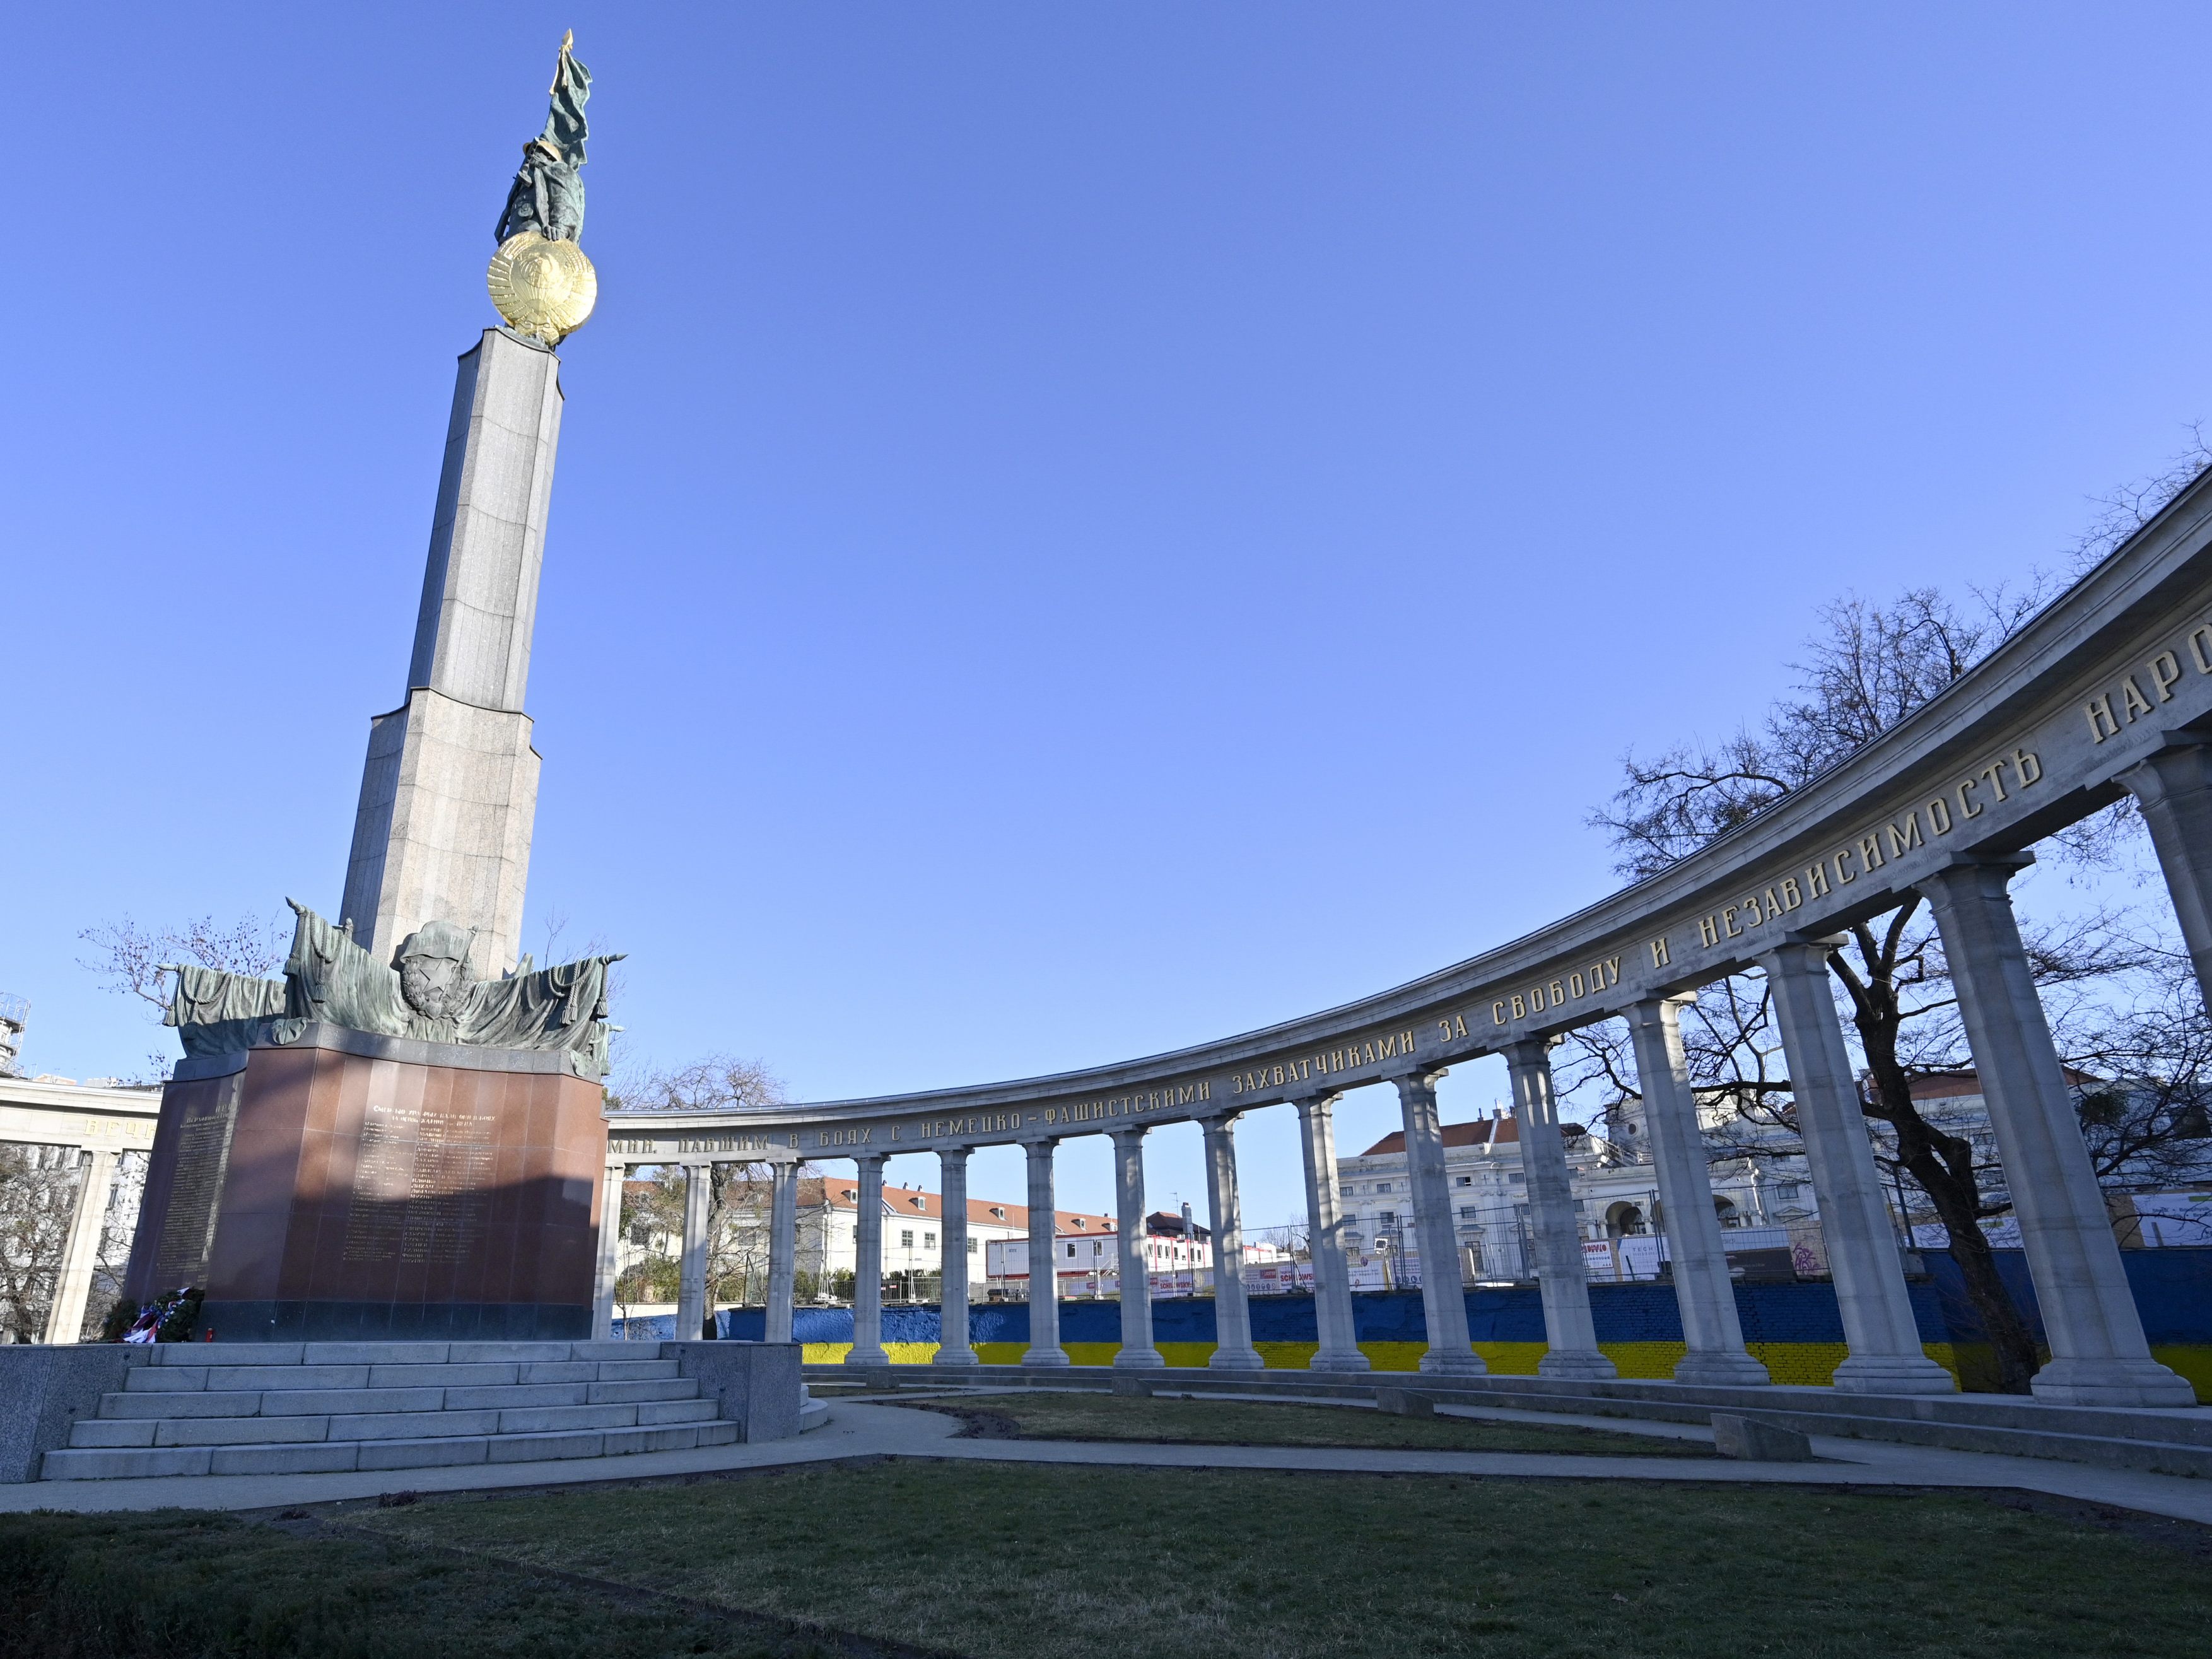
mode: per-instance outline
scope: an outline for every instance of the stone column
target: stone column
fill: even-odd
[[[1217,1348],[1208,1362],[1209,1369],[1255,1371],[1264,1368],[1264,1361],[1252,1344],[1249,1311],[1243,1274],[1241,1219],[1234,1139],[1236,1112],[1200,1120],[1204,1138],[1212,1251]]]
[[[2120,1407],[2183,1407],[2195,1403],[2191,1385],[2151,1358],[2074,1105],[2033,979],[2007,890],[2011,873],[2028,860],[2013,857],[1955,860],[1923,886],[1936,913],[1968,1040],[2018,1221],[2052,1358],[2031,1383],[2036,1397],[2057,1403]]]
[[[1547,1349],[1537,1369],[1540,1376],[1592,1379],[1613,1378],[1618,1370],[1597,1346],[1581,1237],[1546,1039],[1515,1042],[1505,1048],[1527,1189],[1534,1262],[1545,1315]]]
[[[764,1337],[769,1342],[791,1342],[793,1339],[793,1328],[797,1240],[796,1232],[799,1166],[795,1162],[779,1161],[771,1164],[772,1181],[769,1250],[769,1275]]]
[[[1319,1346],[1309,1368],[1326,1371],[1366,1371],[1371,1364],[1358,1348],[1343,1238],[1344,1226],[1339,1202],[1333,1127],[1333,1106],[1338,1096],[1328,1094],[1293,1102],[1298,1117],[1309,1213],[1309,1247],[1315,1279],[1315,1304]]]
[[[1483,1375],[1487,1364],[1472,1352],[1463,1284],[1454,1226],[1434,1081],[1444,1073],[1437,1071],[1393,1079],[1400,1094],[1416,1233],[1420,1241],[1423,1298],[1429,1346],[1419,1366],[1422,1373],[1436,1375]]]
[[[1026,1367],[1066,1367],[1071,1361],[1060,1345],[1057,1300],[1054,1157],[1057,1141],[1048,1139],[1023,1142],[1027,1158],[1028,1234],[1030,1344],[1020,1363]]]
[[[1839,1390],[1878,1394],[1951,1394],[1956,1387],[1949,1374],[1926,1357],[1915,1322],[1890,1218],[1830,984],[1826,957],[1838,940],[1793,939],[1761,957],[1787,1058],[1792,1093],[1849,1352],[1832,1379]]]
[[[111,1149],[92,1149],[83,1155],[81,1182],[64,1249],[53,1303],[46,1328],[45,1340],[50,1344],[74,1344],[79,1342],[112,1184],[117,1153]]]
[[[940,1345],[933,1363],[941,1366],[973,1366],[981,1363],[970,1340],[969,1318],[969,1262],[968,1164],[970,1149],[963,1146],[940,1150],[942,1202],[941,1322]]]
[[[2212,1008],[2212,747],[2169,738],[2169,744],[2118,778],[2136,796],[2152,838],[2185,945],[2191,953],[2206,1005]]]
[[[1113,1362],[1116,1368],[1158,1369],[1165,1364],[1153,1344],[1149,1290],[1149,1267],[1146,1258],[1146,1208],[1143,1152],[1145,1127],[1131,1127],[1110,1130],[1115,1161],[1121,1345]]]
[[[888,1356],[881,1345],[882,1304],[882,1249],[884,1232],[883,1176],[884,1155],[865,1155],[855,1158],[858,1177],[855,1237],[855,1275],[853,1303],[854,1344],[844,1363],[850,1364],[888,1364]]]
[[[686,1162],[682,1165],[686,1176],[684,1212],[678,1307],[674,1324],[676,1340],[699,1340],[705,1319],[710,1206],[714,1170],[712,1162]]]
[[[594,1288],[592,1340],[604,1340],[611,1339],[617,1283],[619,1273],[623,1201],[628,1164],[621,1159],[611,1158],[605,1164]]]
[[[1771,1382],[1765,1367],[1745,1350],[1713,1197],[1694,1095],[1689,1083],[1679,1024],[1679,1004],[1692,999],[1660,998],[1637,1003],[1628,1016],[1664,1215],[1664,1233],[1687,1352],[1672,1373],[1675,1381],[1700,1384],[1759,1385]]]

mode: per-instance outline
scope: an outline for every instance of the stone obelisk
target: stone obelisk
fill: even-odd
[[[341,910],[362,945],[385,955],[431,919],[459,918],[479,930],[471,962],[477,973],[494,975],[516,966],[540,764],[524,702],[562,403],[558,359],[548,346],[495,327],[460,359],[404,705],[373,720]]]
[[[362,947],[386,955],[428,921],[444,919],[475,930],[469,963],[479,976],[510,972],[517,961],[539,768],[524,705],[562,400],[556,345],[588,317],[596,301],[597,276],[580,248],[589,75],[563,39],[544,131],[527,144],[495,234],[500,243],[486,279],[505,326],[489,330],[459,362],[404,704],[374,719],[341,908]]]

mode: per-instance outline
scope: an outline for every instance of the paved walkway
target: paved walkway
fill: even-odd
[[[1411,1449],[1194,1446],[1145,1443],[961,1440],[957,1419],[869,1401],[836,1401],[823,1427],[789,1441],[618,1457],[382,1473],[57,1482],[0,1486],[0,1510],[261,1510],[363,1498],[403,1488],[428,1492],[562,1486],[792,1466],[875,1455],[1043,1464],[1745,1483],[1818,1486],[1905,1486],[2026,1490],[2212,1525],[2212,1482],[2051,1462],[1814,1436],[1815,1463],[1759,1463],[1720,1460]],[[1690,1425],[1462,1407],[1451,1413],[1589,1426],[1667,1439],[1710,1439],[1710,1431]],[[1000,1390],[959,1390],[973,1398]]]

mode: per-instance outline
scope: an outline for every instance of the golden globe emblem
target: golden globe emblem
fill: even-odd
[[[548,239],[533,229],[517,233],[501,246],[487,270],[487,285],[493,304],[505,320],[517,331],[556,343],[588,319],[597,300],[597,278],[593,265],[574,240]]]

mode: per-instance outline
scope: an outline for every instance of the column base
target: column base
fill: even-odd
[[[1308,1369],[1318,1371],[1366,1372],[1371,1369],[1371,1362],[1364,1353],[1355,1348],[1345,1350],[1319,1349],[1309,1362]]]
[[[1848,1358],[1837,1366],[1831,1385],[1840,1391],[1872,1395],[1948,1395],[1957,1392],[1957,1384],[1950,1373],[1923,1356],[1893,1355]]]
[[[848,1366],[866,1366],[887,1367],[890,1363],[887,1352],[878,1344],[864,1348],[856,1345],[846,1355],[842,1363]]]
[[[2046,1403],[2094,1407],[2153,1408],[2188,1407],[2197,1404],[2195,1390],[2187,1380],[2152,1359],[2054,1359],[2036,1374],[2031,1383],[2033,1397]]]
[[[1672,1381],[1703,1385],[1757,1386],[1771,1384],[1771,1379],[1765,1366],[1744,1351],[1691,1352],[1678,1362],[1672,1373]]]
[[[1618,1377],[1617,1368],[1613,1361],[1596,1351],[1549,1351],[1539,1362],[1538,1375],[1546,1377],[1589,1381],[1613,1380]]]
[[[1207,1370],[1248,1371],[1265,1370],[1265,1359],[1254,1348],[1218,1348],[1207,1363]]]
[[[933,1365],[942,1367],[975,1367],[981,1364],[980,1358],[971,1346],[941,1346],[931,1362]]]
[[[1112,1363],[1114,1369],[1128,1370],[1164,1369],[1165,1359],[1154,1347],[1131,1347],[1124,1346],[1116,1354]]]
[[[1419,1369],[1423,1375],[1477,1376],[1487,1375],[1487,1363],[1470,1351],[1465,1354],[1432,1351],[1422,1357]]]
[[[1057,1346],[1048,1347],[1031,1346],[1024,1354],[1019,1363],[1024,1368],[1047,1368],[1066,1367],[1072,1363],[1066,1352]]]

